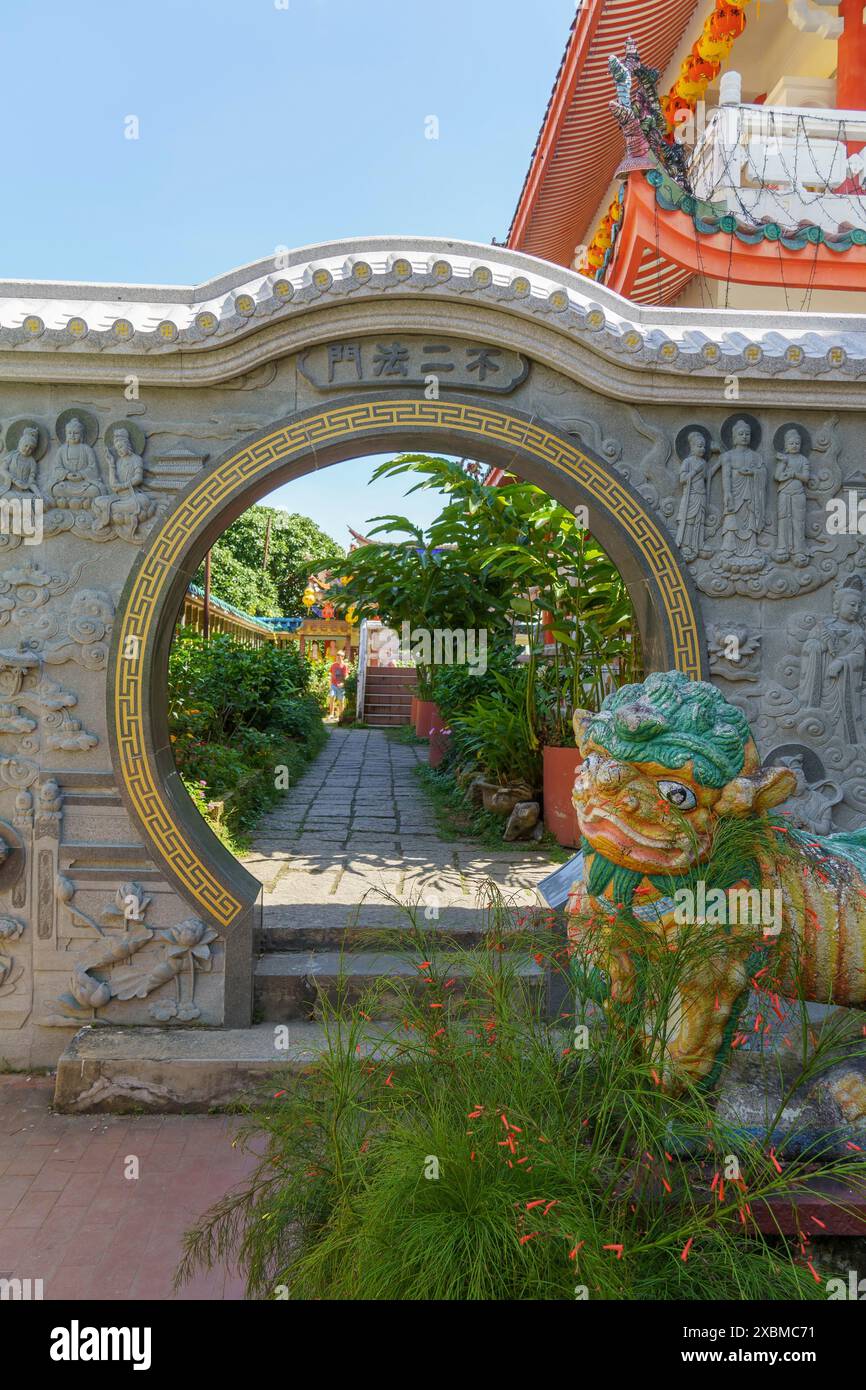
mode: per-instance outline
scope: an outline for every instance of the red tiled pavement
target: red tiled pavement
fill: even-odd
[[[44,1299],[243,1299],[243,1282],[234,1271],[218,1270],[197,1277],[176,1295],[171,1287],[184,1233],[215,1200],[239,1184],[254,1166],[255,1158],[230,1146],[234,1122],[224,1116],[63,1116],[50,1113],[54,1082],[49,1077],[0,1076],[0,1277],[42,1279]],[[139,1178],[124,1177],[125,1160],[132,1154],[139,1159]]]

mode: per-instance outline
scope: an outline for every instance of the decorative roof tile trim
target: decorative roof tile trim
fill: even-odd
[[[681,212],[691,217],[697,231],[704,235],[728,234],[734,236],[745,245],[757,245],[764,241],[777,242],[785,250],[796,252],[806,247],[821,244],[836,252],[844,252],[855,246],[866,246],[866,230],[855,228],[830,235],[818,224],[807,224],[788,230],[772,220],[757,224],[742,221],[728,211],[724,205],[709,203],[687,193],[662,170],[648,170],[645,177],[655,191],[656,202],[666,212]]]
[[[194,384],[193,357],[253,336],[258,329],[349,300],[470,300],[482,307],[506,306],[513,317],[545,322],[572,342],[583,342],[602,359],[631,368],[645,366],[677,376],[716,375],[748,370],[752,376],[831,377],[837,380],[866,379],[866,315],[679,308],[636,304],[577,273],[506,248],[460,242],[407,237],[359,239],[280,253],[278,270],[273,258],[245,266],[200,287],[167,287],[0,283],[0,379],[20,380],[17,362],[62,351],[65,363],[81,357],[96,365],[101,360],[142,372],[146,363],[180,357],[185,379],[175,384]],[[72,306],[79,308],[88,301],[80,316],[89,324],[87,335],[72,341],[66,327]],[[745,352],[755,344],[762,349],[759,363]],[[717,357],[705,352],[707,343],[718,349]],[[118,321],[131,330],[118,335]],[[160,332],[169,324],[176,332]]]
[[[211,594],[209,602],[211,606],[260,628],[265,632],[271,633],[273,629],[269,620],[253,616],[228,602],[222,600]],[[205,595],[204,591],[201,587],[191,583],[188,587],[188,593],[197,598],[204,599]],[[273,619],[274,624],[280,619]]]

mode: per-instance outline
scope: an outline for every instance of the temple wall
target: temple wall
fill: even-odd
[[[861,458],[866,412],[861,383],[802,373],[778,383],[733,375],[739,399],[726,375],[663,377],[657,356],[617,366],[574,328],[522,317],[500,302],[473,304],[455,296],[340,301],[329,314],[299,318],[288,346],[268,323],[245,338],[247,358],[218,359],[196,379],[176,355],[145,359],[133,390],[127,360],[110,372],[96,348],[60,363],[48,350],[25,355],[0,342],[1,499],[43,498],[41,541],[5,519],[0,541],[0,834],[9,850],[0,868],[0,1066],[52,1065],[75,1029],[95,1019],[115,1024],[218,1025],[225,1019],[226,934],[172,886],[120,794],[110,752],[107,689],[109,647],[124,583],[150,535],[189,483],[206,475],[216,459],[279,419],[363,389],[421,394],[432,389],[476,394],[569,435],[637,494],[647,512],[665,527],[697,591],[711,677],[747,715],[766,759],[791,759],[801,781],[792,814],[813,831],[860,826],[866,816],[866,736],[863,695],[866,624],[862,536],[828,531],[828,501],[862,497],[866,484]],[[577,276],[542,267],[563,279],[575,304],[585,292]],[[540,263],[502,252],[509,268],[536,270]]]

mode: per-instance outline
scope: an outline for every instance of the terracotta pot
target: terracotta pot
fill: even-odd
[[[482,785],[482,804],[487,811],[507,818],[519,802],[535,800],[533,790],[524,784],[489,784]]]
[[[415,726],[417,715],[417,708],[418,702],[417,697],[413,695],[411,698],[410,723]]]
[[[434,768],[440,765],[444,758],[450,742],[451,734],[440,727],[440,720],[430,730],[429,739],[428,762],[430,767]]]
[[[577,769],[583,759],[575,747],[565,748],[544,746],[543,751],[543,795],[545,828],[554,836],[560,845],[567,847],[578,847],[579,837],[576,816],[572,803],[572,791]]]
[[[417,699],[416,704],[415,731],[418,738],[428,738],[431,727],[442,722],[435,702],[427,700]]]

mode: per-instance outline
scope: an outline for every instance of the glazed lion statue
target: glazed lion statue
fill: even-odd
[[[572,791],[583,851],[567,907],[573,955],[592,962],[593,992],[614,1024],[629,1013],[662,1086],[673,1092],[691,1083],[712,1084],[724,1062],[751,981],[777,995],[845,1005],[866,1003],[866,830],[816,837],[785,824],[784,815],[766,816],[795,790],[795,773],[787,767],[762,767],[746,718],[714,686],[668,671],[608,695],[599,713],[575,712],[573,729],[582,759]],[[667,951],[683,954],[682,974],[663,1002],[646,996],[646,963]],[[724,833],[744,851],[722,883],[711,882]],[[689,932],[711,944],[688,956]],[[740,822],[738,837],[732,840],[730,819]],[[743,821],[752,823],[753,835],[743,834]]]

